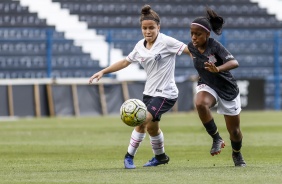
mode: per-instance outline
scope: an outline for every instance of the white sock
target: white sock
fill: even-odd
[[[134,129],[131,135],[130,143],[129,144],[128,149],[128,153],[133,156],[135,156],[136,153],[138,148],[139,147],[141,143],[144,139],[146,135],[146,133],[140,133],[138,132]]]
[[[157,136],[153,137],[150,136],[150,140],[151,142],[152,148],[154,155],[159,155],[165,153],[164,146],[164,136],[162,132]]]

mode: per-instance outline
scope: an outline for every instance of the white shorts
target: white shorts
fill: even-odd
[[[211,88],[205,84],[201,84],[196,87],[196,93],[197,93],[201,91],[205,91],[211,94],[216,99],[217,105],[217,113],[219,114],[228,115],[232,116],[237,115],[241,112],[241,105],[240,94],[234,99],[231,101],[227,101],[221,98],[217,95],[216,91],[215,91]]]

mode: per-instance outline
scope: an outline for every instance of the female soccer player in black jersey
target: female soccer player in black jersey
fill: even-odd
[[[240,116],[241,106],[239,90],[235,79],[229,71],[239,66],[238,62],[226,48],[213,38],[210,38],[211,31],[220,36],[224,22],[223,18],[217,15],[215,11],[207,8],[207,16],[196,18],[191,24],[191,42],[188,43],[188,49],[193,60],[194,66],[198,72],[199,76],[198,84],[196,88],[195,104],[199,117],[201,120],[208,133],[213,139],[213,143],[210,152],[212,156],[220,153],[222,148],[224,148],[225,144],[223,140],[220,136],[212,115],[210,108],[217,104],[217,113],[224,115],[227,129],[230,135],[231,145],[233,150],[232,155],[235,166],[247,166],[240,151],[242,146],[242,133],[240,129]]]

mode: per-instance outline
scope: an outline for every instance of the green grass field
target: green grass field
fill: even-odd
[[[196,112],[192,112],[180,114],[167,114],[163,116],[161,126],[165,136],[165,150],[171,159],[169,164],[151,168],[142,167],[153,155],[148,135],[141,145],[135,158],[136,170],[127,170],[123,168],[123,157],[127,150],[132,129],[121,122],[118,116],[82,118],[58,118],[20,119],[13,121],[0,120],[0,183],[11,184],[66,183],[70,184],[79,183],[136,183],[153,184],[164,183],[168,184],[189,183],[201,184],[210,183],[236,183],[277,184],[282,182],[282,112],[258,111],[260,112],[242,112],[241,117],[241,127],[244,137],[242,151],[248,167],[242,168],[235,168],[232,163],[230,142],[223,117],[213,113],[221,134],[227,144],[220,155],[212,157],[209,153],[211,145],[211,139],[205,131],[198,118]]]

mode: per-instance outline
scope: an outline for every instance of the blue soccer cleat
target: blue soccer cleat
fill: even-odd
[[[157,160],[156,157],[154,157],[146,163],[143,167],[147,167],[156,166],[163,164],[167,164],[169,162],[169,158],[167,155],[166,158],[162,160]]]
[[[134,165],[133,158],[129,156],[125,156],[124,161],[124,165],[125,169],[134,169],[137,167]]]

